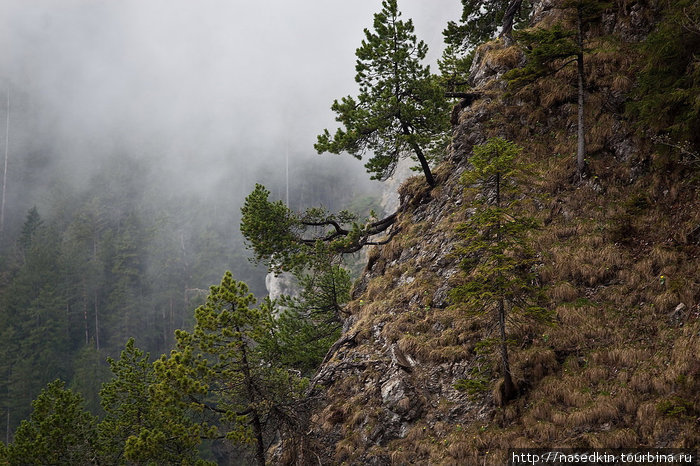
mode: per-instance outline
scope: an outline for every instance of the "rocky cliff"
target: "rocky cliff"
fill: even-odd
[[[365,270],[355,285],[342,336],[313,380],[313,408],[302,448],[287,449],[286,460],[321,464],[503,464],[508,447],[687,447],[700,445],[700,307],[700,254],[700,209],[697,168],[673,162],[655,147],[624,113],[625,102],[635,80],[635,46],[653,27],[656,11],[645,2],[623,2],[608,13],[596,34],[606,37],[608,47],[597,47],[587,58],[589,175],[581,181],[572,176],[575,169],[575,69],[566,69],[516,93],[509,92],[501,76],[524,62],[520,49],[495,41],[479,47],[472,70],[473,90],[482,97],[460,111],[446,159],[436,170],[437,188],[430,190],[420,178],[409,179],[399,190],[403,211],[394,227],[400,231],[389,244],[371,250]],[[464,278],[455,248],[462,240],[456,229],[473,212],[459,177],[468,168],[472,148],[493,136],[508,138],[524,147],[523,155],[535,173],[523,190],[540,225],[532,239],[538,253],[537,278],[556,317],[556,324],[512,326],[512,366],[520,391],[518,398],[505,404],[500,396],[497,363],[479,354],[478,346],[492,332],[486,320],[470,317],[450,299],[450,290]],[[474,378],[476,372],[489,374],[482,390],[459,391],[459,381]],[[535,21],[546,23],[556,14],[551,0],[543,0],[536,6]]]

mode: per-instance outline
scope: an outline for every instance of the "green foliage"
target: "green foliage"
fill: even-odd
[[[559,22],[548,28],[523,29],[514,33],[514,37],[522,46],[527,59],[525,66],[507,72],[504,76],[511,86],[517,87],[528,84],[542,77],[556,73],[574,60],[566,60],[591,51],[584,46],[583,35],[590,25],[599,21],[603,12],[611,7],[611,2],[598,0],[567,0],[558,5],[569,17],[566,22]],[[569,24],[576,25],[573,29]]]
[[[100,395],[105,416],[98,426],[100,453],[101,460],[108,464],[124,464],[128,461],[177,463],[186,462],[192,463],[196,460],[198,439],[179,437],[180,431],[172,428],[184,415],[183,411],[159,405],[152,397],[150,390],[155,381],[155,376],[148,356],[136,347],[132,337],[127,343],[118,360],[108,359],[114,378],[103,385]],[[158,435],[148,435],[155,431]]]
[[[278,303],[282,310],[275,322],[276,327],[274,335],[274,349],[281,359],[279,364],[299,370],[304,376],[311,376],[316,371],[331,345],[341,336],[341,320],[340,315],[343,305],[349,300],[351,283],[349,272],[337,265],[320,264],[299,279],[301,291],[298,297],[290,296],[283,296]]]
[[[293,212],[280,201],[269,201],[270,192],[263,186],[258,184],[253,191],[246,199],[241,211],[241,231],[245,238],[247,247],[253,249],[255,261],[264,263],[270,271],[277,273],[286,271],[301,275],[306,270],[315,268],[324,262],[330,263],[345,254],[356,252],[366,245],[377,244],[372,238],[386,231],[394,221],[395,215],[374,222],[358,223],[356,214],[346,211],[331,213],[322,208],[309,208],[304,213]]]
[[[272,338],[273,320],[272,303],[266,300],[255,309],[250,306],[256,302],[245,284],[234,280],[228,271],[218,286],[212,286],[206,303],[195,310],[196,324],[193,332],[180,331],[176,333],[177,347],[168,357],[163,356],[153,364],[157,382],[151,388],[151,396],[160,406],[189,413],[187,418],[171,417],[167,410],[162,413],[171,424],[169,436],[160,429],[142,429],[138,439],[128,440],[127,445],[134,453],[154,451],[173,435],[186,444],[196,443],[201,438],[224,438],[241,445],[253,445],[254,456],[260,461],[264,445],[264,438],[269,430],[281,428],[286,419],[293,419],[292,406],[299,397],[305,385],[305,380],[280,366],[276,359],[265,359],[264,342]]]
[[[463,9],[459,24],[451,20],[443,32],[444,40],[448,47],[452,47],[457,52],[465,55],[480,44],[493,38],[498,30],[503,24],[504,15],[513,0],[462,0]],[[532,10],[532,1],[524,0],[515,16],[514,26],[518,28],[526,25]]]
[[[539,28],[532,30],[525,30],[515,34],[517,39],[523,44],[527,61],[524,67],[511,70],[504,75],[510,86],[515,87],[527,85],[547,75],[553,75],[571,63],[576,63],[578,105],[576,170],[579,179],[583,178],[586,167],[586,144],[585,140],[586,126],[585,121],[586,81],[584,59],[588,50],[585,46],[585,35],[591,24],[600,21],[603,12],[611,6],[611,2],[598,0],[566,0],[558,5],[570,18],[547,29]]]
[[[489,374],[480,367],[477,366],[470,369],[468,373],[468,378],[460,379],[454,384],[454,389],[465,392],[472,397],[480,395],[488,391],[490,387],[490,379]]]
[[[90,341],[89,344],[78,350],[74,358],[74,367],[72,380],[70,384],[70,388],[81,395],[84,399],[86,408],[93,414],[101,414],[101,410],[100,392],[103,382],[109,380],[110,376],[109,366],[106,363],[106,357],[103,351],[98,351],[95,347],[94,342]]]
[[[429,160],[444,144],[444,137],[449,128],[448,117],[449,109],[438,80],[430,74],[429,67],[421,64],[427,54],[427,45],[416,38],[412,21],[401,21],[396,0],[383,0],[381,12],[374,15],[373,31],[365,29],[365,38],[356,52],[356,81],[360,87],[357,98],[348,96],[334,102],[331,108],[337,115],[336,120],[343,125],[332,135],[327,129],[319,136],[315,147],[318,152],[339,153],[345,151],[360,159],[365,152],[373,153],[365,165],[373,179],[384,180],[392,174],[400,157],[411,152],[418,160],[429,184],[435,185],[429,166]]]
[[[499,328],[499,346],[505,384],[505,400],[515,396],[515,388],[510,371],[508,352],[508,329],[524,320],[547,321],[551,320],[551,312],[542,305],[543,296],[539,287],[535,285],[533,267],[537,261],[529,241],[529,234],[538,225],[531,219],[519,214],[518,206],[520,202],[517,179],[525,171],[516,159],[523,149],[513,143],[500,138],[491,138],[484,144],[475,147],[470,162],[473,168],[463,174],[463,181],[477,196],[474,206],[476,210],[459,229],[464,241],[457,251],[463,256],[462,267],[467,281],[451,290],[451,298],[471,315],[485,316]]]
[[[35,205],[28,213],[19,238],[19,245],[22,252],[25,253],[30,250],[33,238],[38,229],[40,228],[43,222]]]
[[[517,178],[524,173],[523,166],[515,160],[523,148],[501,138],[491,138],[484,144],[475,147],[470,162],[473,168],[463,174],[463,182],[472,190],[479,192],[481,197],[475,201],[476,212],[458,229],[466,242],[458,250],[464,256],[463,267],[469,281],[453,290],[453,298],[477,313],[483,313],[495,305],[494,300],[504,299],[509,301],[514,311],[534,312],[538,307],[524,304],[528,299],[537,295],[537,289],[529,285],[534,281],[531,268],[535,260],[534,253],[527,241],[528,234],[536,227],[536,223],[528,217],[518,215],[517,210],[519,202]]]
[[[460,24],[451,21],[443,33],[446,43],[458,45],[467,48],[472,48],[488,40],[493,38],[498,28],[502,26],[504,15],[512,0],[462,0],[463,9]],[[515,22],[516,26],[521,26],[526,23],[529,18],[532,7],[531,2],[524,1]]]
[[[97,464],[95,418],[82,408],[82,398],[66,389],[62,381],[56,380],[48,385],[32,404],[33,410],[29,420],[24,420],[17,429],[13,443],[8,446],[7,456],[11,464]]]
[[[262,185],[256,184],[255,188],[246,198],[241,210],[242,215],[240,229],[250,247],[254,252],[256,261],[266,260],[270,269],[277,270],[285,266],[291,268],[297,265],[298,259],[297,255],[301,246],[297,240],[297,236],[294,234],[298,224],[292,213],[282,201],[271,202],[269,198],[270,192]]]
[[[579,52],[575,32],[566,28],[561,24],[557,24],[548,29],[538,28],[519,31],[513,34],[520,44],[524,44],[524,51],[527,58],[525,66],[511,70],[503,75],[511,87],[518,87],[531,83],[540,78],[554,73],[563,66],[560,61],[576,56]]]
[[[643,56],[636,87],[633,93],[634,100],[628,104],[628,114],[638,119],[640,127],[656,133],[668,134],[675,140],[693,142],[696,152],[700,144],[700,136],[697,130],[700,125],[700,62],[696,52],[700,47],[700,3],[692,0],[665,1],[664,16],[653,33],[648,36],[642,44],[641,49]]]
[[[658,412],[666,416],[673,417],[680,417],[690,415],[693,411],[693,402],[678,396],[673,396],[673,397],[660,401],[657,405]]]
[[[43,223],[33,208],[28,215],[23,229],[25,233],[22,255],[0,297],[0,335],[7,344],[3,351],[4,356],[0,362],[0,389],[3,394],[5,409],[10,412],[10,428],[16,426],[19,420],[28,416],[32,399],[37,396],[46,383],[57,378],[67,378],[70,374],[70,361],[66,356],[70,348],[70,329],[66,308],[66,291],[60,286],[63,270],[61,266],[60,243],[53,230]]]
[[[522,152],[522,148],[516,144],[501,138],[491,138],[484,144],[473,147],[473,154],[469,159],[471,168],[462,175],[462,184],[469,185],[479,182],[495,188],[495,177],[499,176],[499,188],[502,193],[515,187],[516,176],[523,170],[523,164],[517,162],[517,157]]]
[[[441,57],[438,61],[438,65],[441,73],[441,79],[449,92],[455,92],[467,84],[469,73],[474,57],[474,50],[464,51],[455,45],[449,44],[444,49]]]

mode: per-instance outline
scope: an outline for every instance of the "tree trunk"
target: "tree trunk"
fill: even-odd
[[[514,382],[513,382],[510,368],[505,323],[505,310],[504,299],[500,298],[498,306],[499,322],[501,345],[501,354],[503,374],[504,381],[503,388],[503,402],[504,404],[515,397],[517,391]]]
[[[259,416],[256,410],[253,410],[252,415],[253,419],[252,420],[254,434],[256,438],[256,459],[259,466],[265,466],[266,464],[264,447],[262,431],[262,427]]]
[[[583,36],[583,21],[581,8],[579,5],[577,18],[578,36],[578,46],[579,50],[577,54],[578,96],[578,107],[577,156],[577,175],[579,179],[582,179],[585,168],[585,123],[584,119],[585,99],[584,61]]]
[[[511,0],[507,9],[504,15],[502,25],[502,30],[499,36],[505,39],[506,45],[510,45],[512,41],[512,31],[514,20],[516,13],[521,9],[522,0]]]
[[[256,440],[256,459],[259,466],[266,466],[264,443],[262,428],[262,424],[257,409],[253,408],[252,407],[251,412],[253,432]],[[255,391],[250,371],[250,367],[247,358],[245,342],[241,338],[241,364],[244,377],[244,381],[248,395],[250,405],[255,405],[256,400]],[[240,335],[240,328],[235,327]]]
[[[89,331],[88,308],[88,302],[89,302],[87,286],[83,279],[83,314],[84,320],[85,342],[86,347],[89,343]]]
[[[97,290],[95,290],[94,293],[94,305],[95,317],[94,321],[95,327],[95,340],[96,350],[98,351],[100,350],[99,331],[98,308],[98,301]]]
[[[417,155],[427,182],[430,187],[433,188],[437,185],[432,174],[428,163],[418,144],[413,143],[412,145]]]
[[[436,183],[433,176],[426,158],[421,148],[415,141],[411,140],[409,143],[417,157],[421,165],[421,167],[427,182],[431,188],[435,188]],[[407,136],[411,136],[412,135],[407,124],[401,122],[403,134]]]
[[[505,290],[501,288],[498,303],[498,316],[500,337],[501,355],[504,382],[503,387],[503,404],[516,397],[516,388],[512,378],[509,361],[507,342],[505,311],[505,300],[504,298]],[[500,173],[496,173],[495,188],[496,186],[496,207],[500,209],[500,203],[501,199],[500,192]],[[497,242],[500,244],[502,240],[501,225],[500,217],[496,226]],[[499,272],[499,283],[501,277]],[[498,265],[500,269],[500,259]]]

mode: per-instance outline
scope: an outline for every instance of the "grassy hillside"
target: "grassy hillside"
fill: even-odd
[[[312,416],[308,448],[326,462],[341,464],[503,464],[508,447],[696,447],[700,442],[700,168],[695,143],[681,138],[682,131],[648,133],[650,115],[636,111],[650,94],[639,94],[649,52],[644,38],[630,35],[640,21],[657,32],[664,24],[658,10],[641,3],[629,8],[620,1],[610,18],[588,36],[591,52],[586,55],[588,172],[583,181],[574,176],[576,143],[576,68],[566,68],[518,91],[510,90],[499,76],[524,62],[521,50],[498,41],[486,44],[477,52],[472,75],[480,77],[474,87],[483,97],[461,112],[447,160],[435,171],[439,186],[431,191],[417,178],[409,180],[400,191],[405,210],[397,222],[400,231],[391,243],[371,251],[364,275],[356,284],[343,339],[315,379],[318,402]],[[466,279],[456,250],[462,240],[457,229],[472,212],[473,195],[465,192],[459,176],[468,169],[472,147],[495,135],[521,144],[523,161],[529,163],[529,177],[520,184],[523,212],[535,218],[538,225],[529,238],[537,253],[536,279],[555,315],[555,324],[510,323],[511,363],[521,394],[506,404],[500,398],[499,358],[480,351],[482,342],[494,335],[490,320],[471,316],[450,299],[450,290]],[[694,125],[692,113],[678,124]],[[553,21],[552,13],[541,21]]]

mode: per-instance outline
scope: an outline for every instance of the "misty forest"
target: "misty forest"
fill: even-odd
[[[691,451],[700,445],[700,17],[700,4],[692,0],[389,0],[282,2],[167,1],[7,0],[0,5],[0,335],[0,464],[259,464],[436,464],[503,465],[517,448],[635,449]]]

